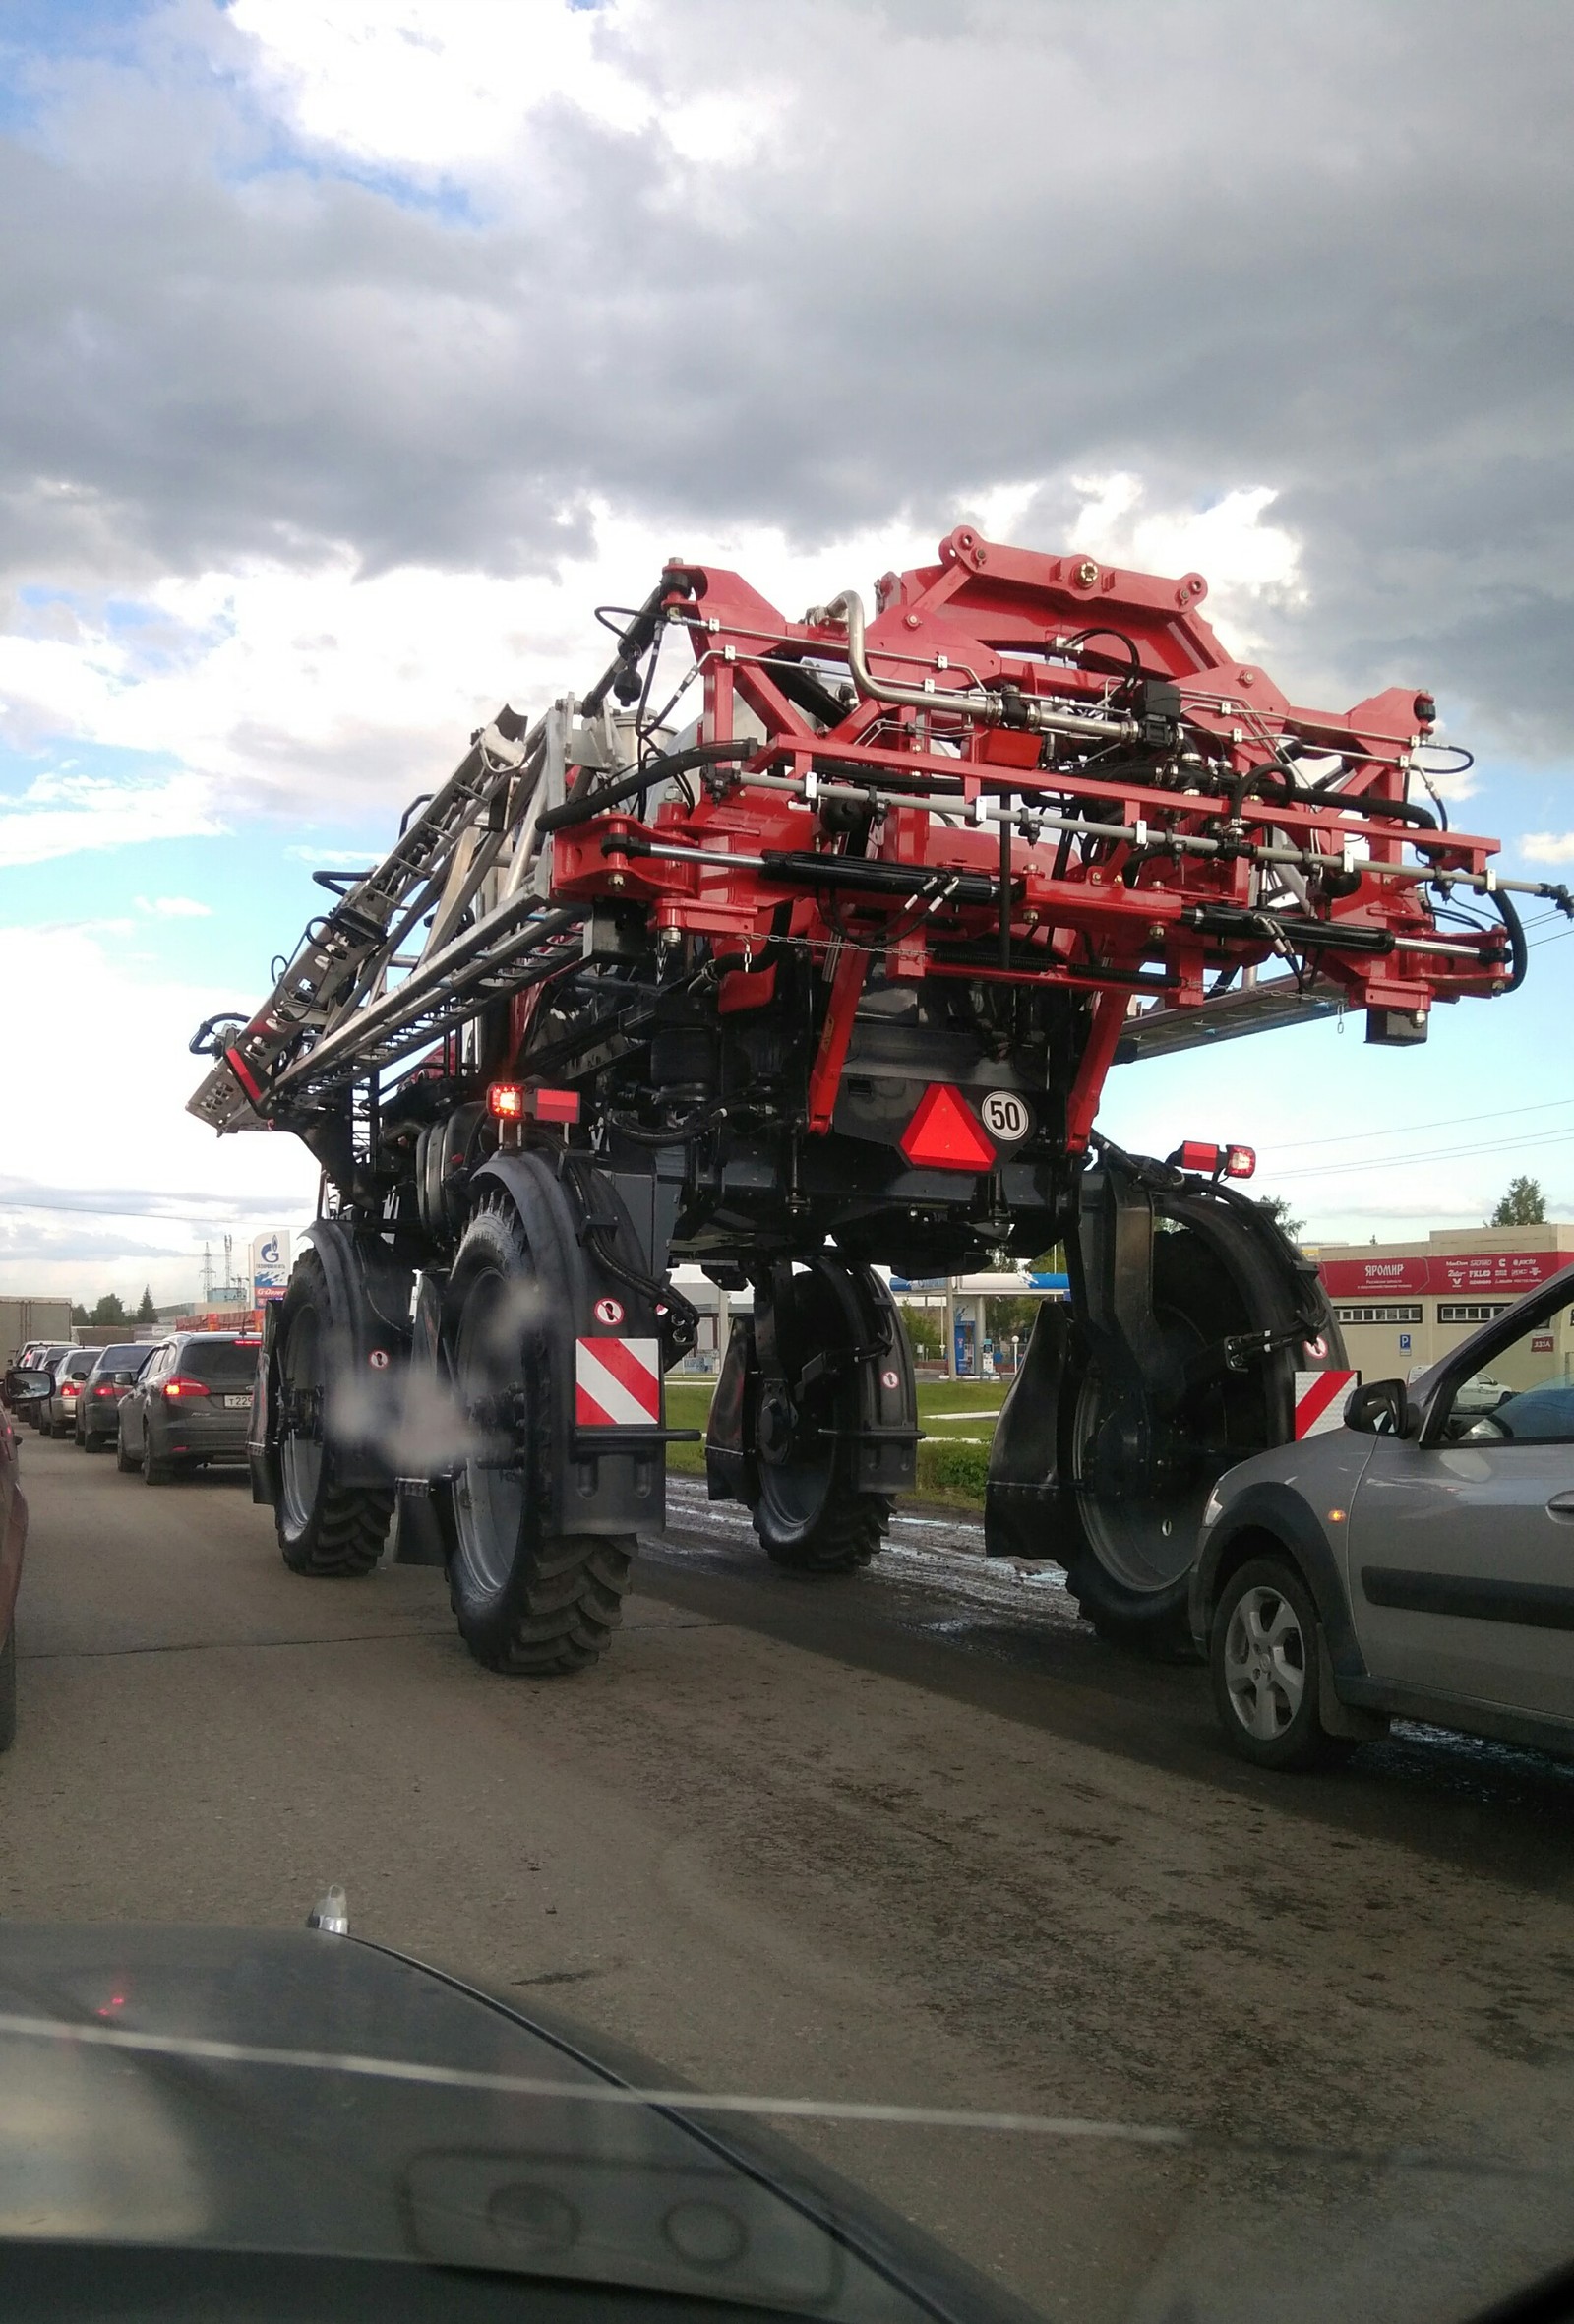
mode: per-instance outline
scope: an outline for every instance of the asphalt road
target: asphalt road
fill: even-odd
[[[1055,1571],[984,1568],[965,1523],[910,1520],[868,1577],[818,1584],[774,1572],[689,1480],[674,1481],[667,1539],[647,1545],[617,1649],[594,1673],[542,1684],[497,1680],[471,1663],[453,1629],[440,1573],[391,1567],[359,1583],[304,1583],[281,1567],[268,1519],[233,1476],[151,1490],[99,1458],[27,1437],[22,1459],[33,1523],[20,1615],[22,1731],[0,1769],[0,1913],[18,1918],[297,1924],[331,1879],[345,1882],[354,1928],[577,2017],[709,2089],[1044,2113],[1198,2132],[1189,2152],[986,2131],[794,2125],[794,2135],[1059,2318],[1457,2314],[1507,2278],[1574,2250],[1574,1769],[1412,1729],[1329,1778],[1262,1779],[1224,1752],[1196,1671],[1126,1664],[1077,1625]]]

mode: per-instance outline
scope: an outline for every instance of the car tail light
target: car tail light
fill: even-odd
[[[68,1398],[77,1396],[80,1392],[81,1382],[74,1378],[68,1378],[61,1383],[61,1393]]]
[[[92,1393],[97,1396],[112,1396],[118,1393],[113,1383],[107,1382],[94,1383]]]
[[[922,1097],[900,1140],[900,1149],[910,1165],[976,1171],[992,1168],[996,1158],[996,1149],[956,1088],[946,1084],[931,1084]]]
[[[167,1400],[177,1401],[208,1397],[210,1393],[209,1387],[203,1382],[185,1376],[176,1376],[163,1384],[162,1393]]]

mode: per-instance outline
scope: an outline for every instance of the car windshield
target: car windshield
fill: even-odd
[[[420,2324],[495,2302],[526,2324],[621,2324],[636,2293],[679,2320],[982,2324],[998,2295],[1054,2324],[1467,2324],[1566,2269],[1574,2324],[1574,1085],[1561,1086],[1574,996],[1574,0],[0,0],[0,1336],[39,1367],[0,1369],[0,2321],[73,2243],[115,2261],[56,2282],[59,2324]],[[387,2299],[280,2264],[334,2255],[431,2273]],[[237,2268],[159,2277],[194,2246]]]
[[[193,1340],[185,1343],[180,1352],[178,1362],[180,1371],[194,1379],[224,1385],[251,1384],[258,1364],[256,1344],[221,1340]]]

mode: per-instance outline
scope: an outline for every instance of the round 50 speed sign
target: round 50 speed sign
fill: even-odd
[[[1013,1144],[1027,1138],[1034,1127],[1033,1113],[1024,1099],[1013,1091],[990,1091],[984,1097],[980,1106],[980,1115],[985,1128],[999,1144]]]

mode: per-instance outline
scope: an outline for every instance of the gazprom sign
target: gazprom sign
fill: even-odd
[[[259,1305],[284,1298],[291,1267],[289,1232],[284,1230],[270,1230],[256,1236],[251,1243],[251,1267],[254,1300]]]

